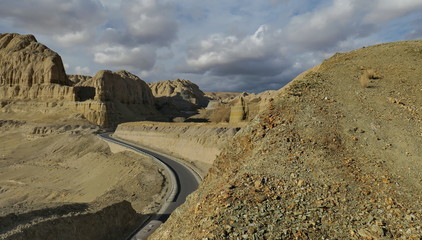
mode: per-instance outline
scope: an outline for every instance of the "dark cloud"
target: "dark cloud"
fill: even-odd
[[[213,35],[191,48],[185,65],[179,69],[185,72],[196,73],[208,73],[214,75],[250,75],[273,76],[280,73],[280,69],[285,65],[284,58],[278,51],[278,46],[277,39],[280,32],[271,30],[268,26],[262,25],[251,35],[247,35],[242,38],[234,36],[229,36],[225,37],[220,35]]]
[[[154,0],[123,0],[121,6],[121,12],[123,16],[123,20],[127,28],[127,35],[130,35],[136,38],[142,43],[155,44],[165,46],[170,44],[176,37],[178,26],[175,16],[175,8],[166,1]]]
[[[174,13],[174,9],[170,4],[165,1],[139,0],[123,0],[120,7],[120,10],[108,24],[110,27],[106,27],[98,41],[98,45],[94,49],[94,61],[106,65],[119,68],[124,68],[134,71],[147,71],[152,69],[156,63],[157,51],[162,47],[168,47],[176,38],[178,27],[177,21],[175,21]]]
[[[102,4],[96,0],[39,0],[35,1],[29,0],[2,0],[1,3],[0,14],[1,18],[9,19],[16,28],[24,29],[31,32],[49,35],[54,35],[67,34],[70,32],[80,32],[104,22],[106,17],[105,10]]]
[[[117,44],[110,45],[104,44],[96,47],[95,52],[94,61],[114,68],[125,69],[131,71],[137,71],[148,70],[152,69],[155,64],[156,60],[156,48],[149,46],[145,45],[131,48],[123,45],[115,45]]]

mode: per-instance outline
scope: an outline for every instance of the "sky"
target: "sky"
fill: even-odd
[[[337,52],[344,52],[380,43],[404,40],[422,39],[422,0],[223,0],[204,1],[196,0],[0,0],[0,33],[12,32],[35,35],[36,39],[61,55],[67,74],[95,75],[97,71],[105,69],[115,71],[124,69],[131,72],[147,82],[151,82],[181,78],[194,82],[204,91],[221,91],[260,92],[272,89],[279,89],[303,71],[322,62]]]

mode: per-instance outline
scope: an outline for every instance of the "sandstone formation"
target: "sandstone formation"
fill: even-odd
[[[26,116],[34,115],[38,118],[42,116],[52,121],[60,121],[70,118],[86,119],[92,123],[107,127],[112,127],[121,122],[133,120],[155,119],[161,115],[154,109],[154,100],[151,92],[146,83],[134,75],[125,71],[121,71],[114,73],[110,71],[100,71],[93,77],[72,75],[68,77],[65,72],[60,56],[45,46],[37,42],[34,36],[30,35],[8,34],[0,34],[0,103],[1,111],[9,117],[13,117],[24,120]]]
[[[2,57],[0,67],[0,85],[12,85],[31,86],[36,84],[43,85],[56,84],[67,85],[71,84],[66,75],[65,72],[62,61],[59,55],[36,41],[35,37],[32,35],[6,34],[0,34],[0,54]]]
[[[262,111],[266,109],[266,106],[277,96],[277,91],[273,90],[269,90],[258,94],[248,93],[225,93],[223,92],[217,93],[210,92],[206,95],[212,99],[206,109],[199,110],[199,114],[190,117],[190,119],[205,119],[211,122],[217,123],[220,122],[239,122],[243,121],[248,122],[252,120],[257,115]]]
[[[232,123],[236,123],[244,121],[248,112],[248,110],[247,105],[242,97],[240,97],[236,103],[231,107],[230,115],[230,119],[229,122]]]
[[[77,83],[86,81],[92,78],[91,76],[80,75],[76,75],[72,74],[71,75],[67,75],[69,80],[71,81],[73,85],[77,84]]]
[[[279,91],[273,101],[247,126],[242,128],[218,157],[200,187],[153,235],[153,239],[419,239],[422,234],[422,172],[422,137],[421,133],[422,115],[422,41],[418,40],[377,45],[334,56],[296,79]],[[366,69],[373,69],[383,77],[376,79],[369,79],[369,88],[361,88],[359,81],[360,76]]]
[[[156,104],[157,108],[164,114],[170,117],[170,118],[183,116],[184,117],[192,115],[200,108],[203,108],[207,106],[209,100],[197,85],[187,80],[181,79],[177,79],[172,81],[168,80],[148,84],[152,91],[152,93],[156,99]]]

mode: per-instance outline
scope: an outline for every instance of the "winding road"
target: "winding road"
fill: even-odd
[[[199,176],[190,168],[179,162],[175,161],[156,152],[154,152],[132,144],[112,137],[110,133],[104,133],[98,135],[100,138],[125,147],[140,153],[151,157],[169,171],[170,183],[173,190],[167,201],[158,214],[151,216],[150,219],[140,226],[136,232],[130,236],[130,239],[135,240],[145,239],[149,235],[163,222],[165,222],[171,213],[173,211],[179,206],[185,202],[187,196],[198,187],[200,180]]]

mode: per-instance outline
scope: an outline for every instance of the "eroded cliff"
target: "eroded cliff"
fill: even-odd
[[[86,76],[66,76],[62,61],[59,55],[37,41],[33,35],[5,34],[0,34],[0,109],[4,118],[26,120],[32,117],[49,119],[54,122],[69,121],[81,121],[85,119],[94,124],[107,127],[112,127],[123,121],[153,119],[161,116],[155,109],[152,92],[145,82],[134,75],[125,71],[113,72],[104,70],[97,73],[93,78]]]
[[[217,156],[226,145],[229,140],[234,137],[237,132],[241,129],[242,125],[215,124],[201,123],[168,123],[146,122],[132,122],[119,124],[113,136],[121,139],[130,141],[168,154],[190,162],[197,166],[205,174]]]

